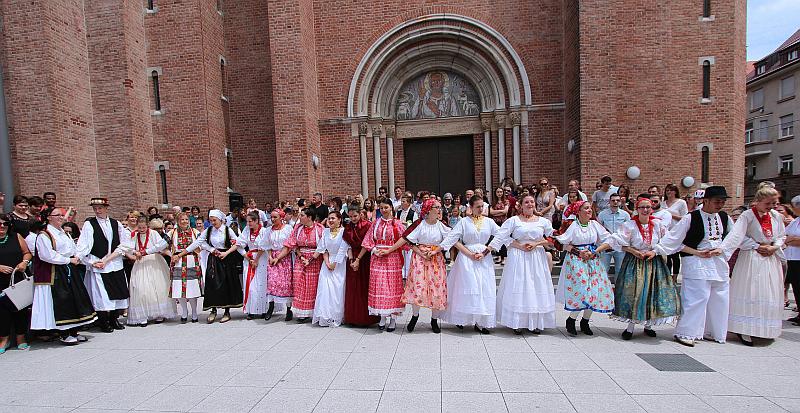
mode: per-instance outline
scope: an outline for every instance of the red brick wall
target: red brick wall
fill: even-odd
[[[99,193],[92,111],[92,104],[83,2],[78,0],[66,0],[55,2],[37,2],[14,0],[3,0],[0,4],[3,31],[0,37],[6,101],[17,192],[26,195],[41,195],[45,191],[57,192],[60,206],[77,206],[81,216],[86,216],[90,211],[88,200]]]
[[[143,208],[157,203],[156,177],[153,165],[154,153],[148,96],[148,79],[146,73],[146,47],[142,6],[137,2],[118,0],[100,0],[85,3],[93,113],[97,147],[100,193],[108,198],[112,206],[111,214],[121,214],[133,208]]]

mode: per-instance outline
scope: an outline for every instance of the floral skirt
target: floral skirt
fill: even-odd
[[[447,275],[444,257],[442,253],[438,252],[429,260],[415,253],[412,254],[411,264],[402,299],[402,303],[416,305],[422,307],[430,308],[434,310],[444,310],[447,306]],[[429,251],[434,248],[424,245],[418,247],[423,251]]]
[[[601,313],[610,313],[614,307],[614,301],[613,290],[606,271],[599,258],[595,257],[590,260],[585,261],[572,254],[567,254],[561,273],[555,300],[564,304],[564,309],[568,311],[577,311],[588,309]]]
[[[615,307],[612,314],[612,318],[625,322],[643,323],[648,322],[652,325],[656,325],[673,322],[680,314],[680,302],[677,290],[670,271],[666,266],[662,257],[657,256],[650,260],[642,260],[627,253],[621,265],[620,270],[616,277],[615,296]]]
[[[273,301],[277,303],[282,303],[291,304],[293,295],[292,280],[293,268],[291,255],[287,255],[273,266],[268,266],[268,275],[267,279],[268,287],[268,302]],[[280,254],[281,250],[269,250],[270,258],[275,258]]]

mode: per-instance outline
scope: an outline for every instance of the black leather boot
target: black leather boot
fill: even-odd
[[[580,323],[580,328],[581,332],[587,335],[593,335],[593,333],[589,326],[589,320],[585,318],[583,318]]]
[[[575,322],[576,320],[574,318],[568,317],[566,321],[566,330],[570,336],[577,336],[577,332],[575,326]]]
[[[431,320],[431,326],[434,333],[438,334],[442,331],[441,330],[438,324],[438,320],[434,318],[434,319]]]
[[[419,315],[415,315],[413,316],[412,316],[407,325],[407,331],[409,332],[413,332],[414,330],[419,317]]]
[[[287,307],[287,309],[285,317],[285,321],[291,321],[293,318],[293,314],[291,308],[292,307]]]
[[[269,305],[268,309],[264,317],[265,320],[270,320],[272,317],[274,310],[274,302],[270,302]]]

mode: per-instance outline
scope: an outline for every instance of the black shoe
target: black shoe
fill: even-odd
[[[655,331],[651,329],[647,328],[645,328],[644,331],[645,335],[646,335],[649,337],[656,337],[657,335]]]
[[[583,318],[580,323],[580,328],[581,332],[587,335],[593,335],[593,333],[589,326],[589,320],[585,318]]]
[[[566,330],[570,336],[577,336],[577,332],[575,326],[575,322],[576,320],[574,318],[568,317],[566,321]]]
[[[522,335],[522,330],[520,329],[513,329],[514,334],[517,335]]]
[[[298,324],[304,324],[309,322],[310,320],[310,318],[308,317],[300,317],[302,318],[298,318],[297,321]]]
[[[115,318],[114,318],[109,322],[111,323],[111,327],[117,330],[124,330],[125,328],[126,327],[122,324],[121,324],[119,320]]]
[[[382,331],[386,329],[386,326],[384,325],[380,325],[379,324],[378,328],[381,332]]]
[[[191,321],[191,323],[197,323],[198,321],[198,319],[197,318],[193,318]]]
[[[293,315],[292,311],[290,307],[287,307],[287,309],[285,317],[285,321],[290,321],[293,319]]]
[[[536,335],[540,335],[542,332],[542,330],[537,328],[534,329],[530,331],[532,332],[532,333]]]
[[[432,319],[431,322],[431,326],[434,333],[438,334],[442,331],[441,330],[438,324],[438,320],[436,319]]]
[[[752,340],[752,337],[750,341],[744,339],[742,335],[737,333],[737,336],[739,339],[745,346],[752,347],[754,346],[754,344]]]
[[[419,317],[418,315],[413,315],[415,316],[412,316],[409,322],[406,327],[408,332],[413,332],[414,330]]]
[[[474,326],[475,331],[480,333],[486,335],[490,334],[490,332],[487,328],[483,327],[479,327],[476,323]]]
[[[151,322],[154,324],[160,324],[164,322],[164,319],[156,319]]]
[[[464,326],[462,325],[456,325],[456,326],[458,329],[463,330],[464,328]]]
[[[246,320],[253,320],[253,315],[248,313],[246,317]]]
[[[270,302],[269,305],[267,312],[264,317],[265,320],[270,320],[272,317],[274,310],[274,302]]]
[[[186,324],[188,321],[188,319],[184,317],[181,317],[180,319],[180,323],[182,324]]]
[[[623,340],[629,340],[632,338],[633,334],[633,333],[627,330],[625,330],[624,332],[623,330],[622,336]]]
[[[112,333],[116,330],[114,328],[109,325],[101,325],[100,327],[100,331],[104,333]]]
[[[786,320],[786,321],[794,323],[800,323],[800,315],[793,317]]]

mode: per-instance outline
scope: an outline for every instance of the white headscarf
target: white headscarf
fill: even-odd
[[[225,221],[225,217],[224,213],[220,210],[216,209],[214,209],[209,212],[209,217],[214,217],[224,222]]]

